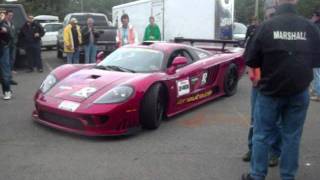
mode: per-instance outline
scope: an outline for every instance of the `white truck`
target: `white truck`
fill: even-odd
[[[200,39],[232,39],[232,26],[234,18],[234,0],[202,0],[198,1],[192,0],[140,0],[112,7],[113,20],[114,25],[119,27],[121,23],[120,17],[125,13],[129,15],[130,20],[130,24],[134,26],[138,34],[140,43],[143,39],[144,32],[146,27],[149,23],[149,17],[154,15],[156,24],[160,27],[162,38],[165,41],[171,41],[176,37],[180,37]]]

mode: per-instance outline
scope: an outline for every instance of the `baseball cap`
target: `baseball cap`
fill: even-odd
[[[75,23],[78,23],[78,20],[75,18],[71,18],[70,22],[73,23],[71,22]]]

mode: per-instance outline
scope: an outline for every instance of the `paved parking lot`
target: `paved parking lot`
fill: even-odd
[[[33,95],[51,69],[64,62],[55,58],[55,51],[43,51],[44,70],[42,74],[36,72],[29,74],[19,70],[14,79],[20,83],[14,88],[14,98],[7,102],[0,100],[0,179],[9,180],[122,180],[235,180],[240,179],[240,175],[249,169],[248,164],[242,162],[241,157],[247,149],[246,142],[249,119],[249,108],[250,84],[246,77],[240,80],[238,92],[235,96],[228,98],[223,98],[213,101],[193,110],[165,121],[157,131],[141,131],[131,136],[112,138],[89,138],[69,134],[44,127],[33,122],[31,116],[33,108]],[[319,115],[320,103],[312,102],[305,126],[301,149],[300,167],[298,180],[318,180],[320,176],[320,119]],[[267,179],[279,179],[278,168],[271,168]]]

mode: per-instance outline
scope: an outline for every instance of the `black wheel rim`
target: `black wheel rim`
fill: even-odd
[[[161,97],[158,97],[156,111],[157,121],[158,125],[161,121],[163,117],[164,111],[163,105],[163,101],[162,101]]]
[[[227,83],[227,88],[229,91],[233,91],[236,86],[237,82],[237,73],[235,69],[233,67],[230,71],[230,72],[228,76]]]

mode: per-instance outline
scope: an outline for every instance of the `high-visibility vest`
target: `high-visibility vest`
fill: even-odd
[[[136,43],[136,35],[134,30],[133,27],[129,27],[128,32],[128,44],[132,44]],[[117,32],[117,39],[116,39],[118,46],[119,47],[123,46],[122,41],[123,43],[122,34],[122,28],[119,28]]]

